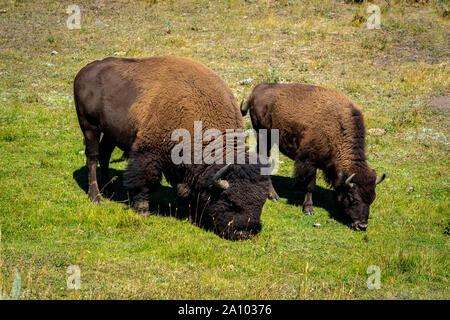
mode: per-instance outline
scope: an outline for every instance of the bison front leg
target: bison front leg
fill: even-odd
[[[128,166],[125,173],[124,180],[124,186],[132,192],[132,201],[134,210],[140,213],[147,214],[149,213],[149,197],[150,193],[159,187],[162,176],[162,169],[156,156],[148,152],[142,153],[131,151]]]
[[[265,132],[263,133],[258,131],[260,130],[256,130],[257,134],[256,138],[257,140],[256,152],[259,156],[263,157],[268,158],[270,157],[270,153],[272,146],[270,130],[263,131]],[[277,202],[279,201],[279,197],[270,179],[270,183],[268,199],[272,201]]]
[[[268,197],[270,200],[274,202],[278,202],[279,201],[279,197],[273,186],[272,182],[270,179],[269,193]]]
[[[300,186],[305,189],[306,193],[305,194],[303,205],[303,213],[307,215],[313,215],[314,213],[312,197],[312,193],[314,190],[316,183],[316,168],[308,161],[296,161],[295,164],[296,175],[295,176],[296,184]]]
[[[316,184],[315,177],[314,175],[314,179],[308,182],[306,186],[306,192],[303,204],[303,213],[305,213],[307,215],[314,215],[313,203],[312,198],[312,193]]]

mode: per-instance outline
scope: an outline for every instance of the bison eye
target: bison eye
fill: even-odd
[[[357,200],[352,196],[354,195],[349,194],[348,199],[349,205],[355,205],[357,204]]]

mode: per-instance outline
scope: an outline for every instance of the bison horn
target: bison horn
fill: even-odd
[[[354,187],[354,183],[351,183],[351,181],[355,175],[355,173],[351,174],[345,181],[345,185],[350,186],[348,187],[352,188]]]
[[[376,185],[380,183],[385,179],[386,175],[386,173],[383,173],[382,176],[377,178],[376,181]]]
[[[214,176],[213,179],[214,186],[220,189],[225,190],[229,188],[229,184],[228,181],[220,179],[220,178],[226,171],[229,168],[230,164],[227,164],[218,171],[217,172]]]
[[[244,105],[244,100],[242,100],[240,106],[240,108],[242,116],[245,116],[246,115],[248,111],[249,105],[248,103]]]

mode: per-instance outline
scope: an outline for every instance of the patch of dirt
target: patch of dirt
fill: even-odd
[[[437,109],[444,110],[448,112],[450,112],[450,95],[445,95],[447,96],[440,96],[436,97],[430,101],[430,106]]]
[[[445,58],[430,50],[426,48],[421,49],[417,48],[417,44],[413,43],[413,44],[404,42],[400,45],[394,45],[389,49],[384,52],[379,54],[374,58],[374,62],[377,67],[381,67],[392,66],[403,63],[408,62],[418,62],[423,61],[430,64],[434,64],[439,62]]]
[[[389,65],[390,63],[388,58],[386,54],[382,54],[384,55],[379,55],[374,58],[374,62],[376,67],[380,67],[383,68]]]
[[[372,128],[368,130],[367,133],[371,135],[383,135],[387,132],[383,129],[379,128]]]

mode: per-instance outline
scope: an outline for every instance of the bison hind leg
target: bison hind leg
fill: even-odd
[[[96,171],[98,162],[99,148],[100,132],[98,128],[82,122],[82,128],[83,134],[85,138],[85,147],[86,163],[88,171],[88,181],[89,185],[88,194],[89,199],[94,203],[99,204],[103,202],[101,198],[100,191],[98,187],[97,175]]]

